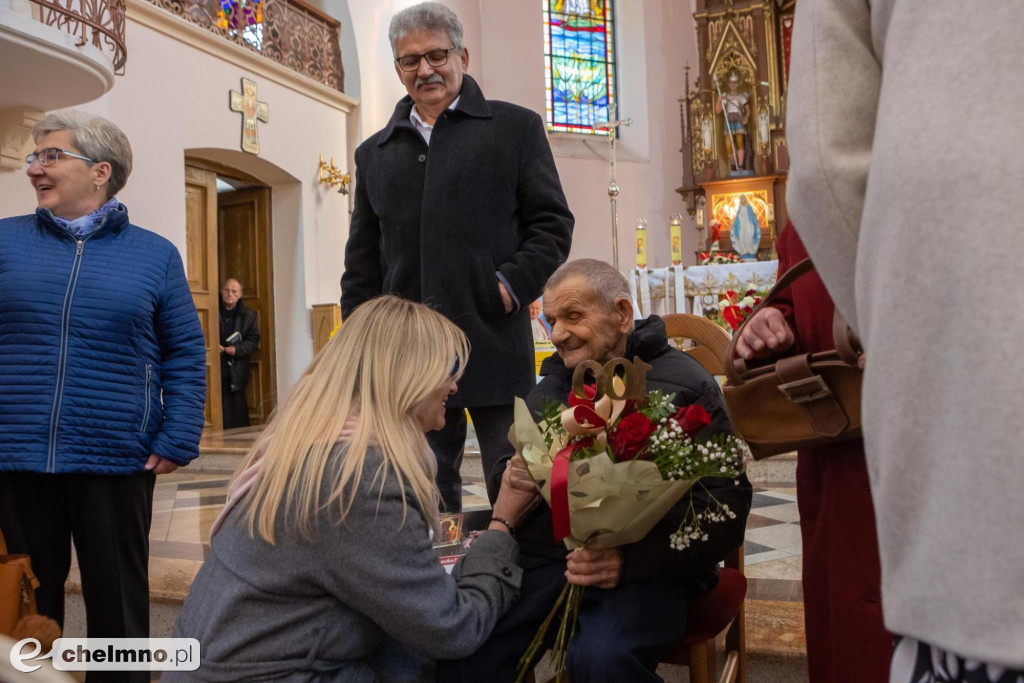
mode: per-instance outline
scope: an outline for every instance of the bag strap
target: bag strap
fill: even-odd
[[[810,366],[809,353],[780,359],[775,365],[776,371],[779,381],[778,390],[792,402],[802,409],[818,436],[832,438],[837,437],[849,426],[849,420],[830,388]]]

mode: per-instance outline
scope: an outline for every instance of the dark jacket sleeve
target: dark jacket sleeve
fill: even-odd
[[[366,174],[365,161],[368,156],[361,147],[356,153],[356,175],[354,207],[350,223],[349,236],[345,249],[344,270],[341,280],[341,306],[343,319],[362,303],[380,294],[383,290],[384,274],[381,267],[381,238],[380,221],[372,207],[366,187]],[[371,141],[364,144],[376,144]]]
[[[176,249],[171,249],[166,271],[165,282],[155,313],[155,328],[161,355],[160,372],[164,420],[151,446],[151,452],[178,465],[185,465],[198,456],[198,446],[204,423],[204,407],[206,391],[206,353],[203,333],[187,281],[180,255]]]
[[[547,279],[567,258],[571,244],[574,220],[562,190],[552,153],[540,117],[533,113],[524,119],[524,128],[519,134],[517,196],[520,214],[519,219],[522,238],[520,247],[510,260],[495,266],[508,281],[523,307],[540,296]]]
[[[243,340],[235,344],[235,358],[243,358],[247,357],[253,353],[259,348],[260,336],[257,315],[257,311],[245,307],[240,333]]]

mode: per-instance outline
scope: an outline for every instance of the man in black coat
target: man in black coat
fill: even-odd
[[[500,619],[488,641],[469,659],[441,664],[438,681],[513,681],[517,663],[552,607],[565,581],[589,587],[584,593],[577,633],[569,645],[568,672],[571,681],[661,681],[655,673],[662,651],[685,636],[687,605],[717,584],[717,564],[742,544],[753,488],[744,474],[739,478],[703,478],[645,537],[636,543],[605,550],[579,549],[571,553],[553,537],[550,507],[542,503],[532,515],[522,520],[518,534],[524,571],[520,601]],[[677,407],[699,404],[711,415],[711,423],[696,435],[698,442],[718,433],[733,433],[716,380],[694,359],[668,344],[664,324],[656,315],[634,322],[627,280],[608,263],[585,258],[564,264],[551,278],[544,293],[544,310],[557,353],[544,361],[540,370],[544,378],[526,399],[531,412],[539,415],[546,398],[565,405],[571,390],[573,370],[584,360],[606,362],[614,357],[639,358],[652,367],[646,374],[646,390],[674,394]],[[685,518],[713,507],[712,497],[732,510],[735,516],[722,522],[704,523],[707,540],[697,541],[682,551],[671,548],[670,536]],[[535,487],[525,470],[513,480]],[[552,638],[558,627],[554,623],[547,634]]]
[[[242,298],[242,286],[237,280],[230,278],[225,281],[220,290],[221,300],[219,309],[222,409],[224,430],[250,426],[249,413],[245,394],[249,379],[250,371],[248,357],[258,349],[260,337],[256,311],[245,307]]]
[[[449,400],[445,428],[427,435],[438,459],[438,486],[447,509],[461,511],[461,479],[459,474],[466,431],[465,407],[469,409],[479,441],[485,474],[500,457],[511,453],[506,433],[512,421],[514,396],[525,396],[534,386],[533,344],[528,306],[540,293],[547,278],[567,258],[574,221],[563,194],[542,121],[536,113],[509,103],[485,99],[477,83],[464,73],[470,62],[457,16],[441,4],[428,2],[405,9],[394,16],[389,31],[397,72],[407,90],[386,127],[368,138],[356,151],[355,201],[341,282],[343,318],[367,299],[390,292],[430,305],[461,327],[471,342],[472,354],[457,393]]]

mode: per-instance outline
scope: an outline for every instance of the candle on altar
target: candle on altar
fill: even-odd
[[[681,223],[682,218],[680,214],[673,214],[670,218],[670,255],[672,266],[680,266],[682,262],[681,237],[682,228]]]
[[[647,266],[647,250],[646,231],[647,221],[643,218],[638,218],[635,220],[636,250],[636,265],[638,269],[645,269]]]
[[[767,205],[767,218],[769,222],[773,222],[775,217],[774,214],[774,208],[773,204],[769,203]]]

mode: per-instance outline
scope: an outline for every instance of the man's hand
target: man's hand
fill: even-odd
[[[526,464],[521,455],[517,454],[510,459],[510,467],[508,468],[509,484],[514,489],[525,492],[538,492],[539,490],[535,482],[527,469]]]
[[[498,284],[506,315],[512,312],[514,308],[514,301],[503,283],[499,280]]]
[[[236,350],[234,345],[226,347],[225,348],[224,346],[222,350],[230,356],[235,356]]]
[[[148,471],[152,471],[156,475],[166,474],[175,471],[178,467],[176,464],[155,454],[151,454],[148,459],[145,468]]]
[[[620,581],[623,562],[621,551],[618,547],[602,550],[594,550],[583,548],[579,548],[568,554],[566,577],[568,582],[574,584],[582,586],[593,586],[606,589],[616,587]]]
[[[735,348],[739,356],[745,360],[750,360],[754,358],[763,358],[784,351],[793,345],[795,338],[792,330],[780,311],[773,307],[767,306],[756,313],[746,324],[736,343]]]

